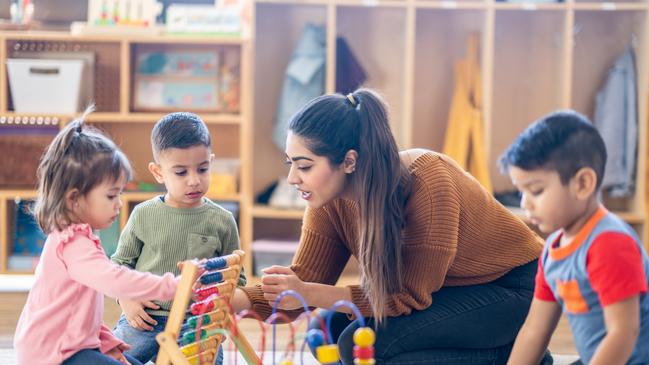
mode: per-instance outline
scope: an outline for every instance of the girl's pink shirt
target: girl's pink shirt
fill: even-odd
[[[116,298],[150,300],[172,300],[179,280],[170,273],[160,276],[135,271],[113,263],[108,259],[101,245],[98,237],[93,234],[90,226],[86,224],[74,224],[61,231],[52,232],[47,239],[35,275],[35,281],[19,319],[14,338],[14,345],[17,355],[18,365],[36,364],[51,365],[59,364],[82,349],[99,349],[103,354],[121,343],[102,322],[104,306],[104,295]]]

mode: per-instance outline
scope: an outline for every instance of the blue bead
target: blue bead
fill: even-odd
[[[306,338],[308,345],[309,343],[310,348],[314,349],[324,344],[324,335],[321,329],[312,329],[307,332],[307,336]]]
[[[202,276],[201,276],[200,280],[201,284],[205,285],[213,283],[218,283],[222,281],[223,280],[223,276],[221,272],[212,272],[214,273],[209,273]]]
[[[210,270],[215,270],[225,268],[227,265],[227,261],[222,257],[218,257],[207,260],[204,265],[205,269]]]

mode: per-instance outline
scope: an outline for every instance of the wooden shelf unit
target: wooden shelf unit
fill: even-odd
[[[217,158],[239,158],[242,167],[251,165],[247,147],[250,143],[250,68],[251,44],[248,39],[238,37],[196,36],[173,35],[149,37],[120,35],[93,36],[79,36],[61,32],[0,32],[0,128],[10,124],[27,125],[49,118],[50,124],[54,119],[59,129],[78,115],[32,114],[16,113],[12,106],[5,59],[11,58],[15,51],[24,50],[32,52],[44,51],[95,52],[95,78],[94,97],[97,111],[89,116],[88,121],[111,136],[130,159],[134,169],[136,181],[151,183],[155,182],[147,169],[148,162],[152,159],[149,140],[151,128],[156,121],[167,112],[142,112],[134,108],[132,99],[133,89],[135,55],[139,50],[158,49],[170,50],[205,49],[228,49],[238,53],[239,59],[240,107],[238,112],[195,112],[201,116],[208,126],[212,137],[213,151]],[[17,190],[0,188],[0,269],[0,273],[20,273],[7,267],[8,257],[13,244],[10,234],[11,226],[9,208],[13,199],[33,199],[37,196],[34,190]],[[249,221],[241,218],[250,210],[244,203],[247,199],[250,184],[247,170],[241,169],[239,176],[239,192],[225,196],[207,196],[212,199],[239,203],[240,222]],[[123,194],[124,206],[120,215],[120,224],[122,228],[128,218],[129,208],[135,204],[155,196],[158,192],[127,192]],[[242,249],[249,253],[250,239],[242,234]],[[251,262],[248,258],[245,269],[251,273]],[[10,158],[17,157],[4,153]]]
[[[592,119],[594,112],[594,98],[615,60],[632,40],[635,44],[638,92],[638,152],[635,196],[628,199],[605,199],[606,205],[633,226],[648,246],[646,191],[647,117],[649,51],[648,0],[603,2],[571,0],[557,3],[474,1],[394,0],[255,0],[253,15],[253,102],[251,155],[252,195],[258,194],[288,171],[282,164],[284,154],[270,140],[286,68],[306,24],[310,23],[326,27],[326,93],[335,92],[336,68],[335,36],[343,36],[369,76],[365,86],[377,89],[389,103],[393,130],[401,148],[420,147],[442,151],[453,87],[453,63],[465,55],[467,36],[476,32],[481,35],[480,62],[482,81],[484,126],[489,168],[496,192],[514,189],[507,176],[501,176],[496,164],[497,158],[520,132],[542,115],[558,109],[573,108]],[[275,235],[273,224],[260,225],[257,221],[300,221],[301,210],[288,211],[255,205],[242,229],[255,229],[245,235],[254,239]]]
[[[90,122],[107,131],[132,159],[138,181],[153,182],[145,166],[151,158],[148,138],[152,124],[164,113],[135,112],[132,108],[132,53],[141,45],[172,47],[236,47],[241,49],[241,112],[237,114],[223,113],[199,113],[210,126],[216,157],[239,157],[242,162],[238,195],[222,198],[240,203],[240,232],[242,249],[247,252],[244,268],[252,273],[252,240],[263,238],[298,238],[303,211],[299,209],[277,209],[255,204],[255,196],[287,172],[282,153],[270,139],[286,68],[305,25],[311,23],[326,26],[327,55],[325,93],[335,92],[335,36],[343,36],[368,74],[367,86],[379,90],[389,103],[393,130],[401,148],[420,147],[441,151],[447,122],[453,87],[452,68],[455,61],[464,56],[467,35],[477,32],[481,35],[480,60],[481,64],[485,139],[491,176],[496,192],[513,189],[508,178],[500,175],[496,166],[497,157],[516,135],[538,117],[558,108],[573,108],[593,118],[595,95],[614,61],[631,39],[635,40],[638,88],[639,138],[635,197],[628,199],[606,200],[607,206],[632,225],[648,244],[646,192],[647,117],[649,28],[648,24],[649,0],[601,2],[571,0],[559,3],[513,3],[467,0],[448,1],[428,0],[254,0],[251,39],[174,36],[91,36],[83,37],[57,33],[0,33],[0,117],[31,117],[17,114],[10,108],[5,61],[18,43],[55,44],[102,52],[95,70],[100,76],[95,91],[98,111],[89,118]],[[7,272],[6,259],[9,246],[6,219],[0,219],[0,273]],[[11,192],[0,189],[0,211],[7,212]],[[125,200],[132,202],[149,197],[148,193],[125,193]],[[74,116],[58,115],[59,125],[67,123]]]

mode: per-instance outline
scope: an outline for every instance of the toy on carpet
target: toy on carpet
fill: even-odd
[[[229,303],[239,279],[244,252],[239,250],[230,255],[199,261],[187,261],[182,264],[181,277],[165,329],[156,338],[160,348],[155,365],[196,365],[213,364],[220,346],[227,336],[241,354],[248,365],[263,365],[264,352],[266,343],[266,328],[273,326],[272,351],[272,364],[276,365],[276,321],[288,323],[290,336],[286,350],[278,365],[294,365],[293,358],[296,352],[296,343],[302,340],[301,353],[301,363],[305,363],[303,358],[307,343],[316,350],[317,360],[323,364],[337,364],[340,358],[337,345],[333,343],[330,329],[331,315],[327,318],[325,323],[321,320],[320,329],[312,329],[306,334],[296,334],[295,324],[303,320],[308,320],[314,316],[303,298],[296,292],[291,290],[280,293],[273,305],[273,311],[266,321],[262,321],[259,315],[251,310],[245,310],[235,315]],[[365,325],[364,319],[355,305],[348,301],[337,301],[332,308],[332,312],[343,306],[349,307],[357,317],[361,326],[354,334],[354,361],[356,365],[373,365],[375,335],[373,330]],[[238,322],[245,318],[252,318],[257,320],[261,328],[260,351],[257,353],[239,328]],[[285,296],[292,296],[298,299],[305,311],[293,321],[286,314],[277,310],[279,304]],[[188,307],[191,316],[184,320]]]

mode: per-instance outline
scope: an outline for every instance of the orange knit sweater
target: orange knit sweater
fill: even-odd
[[[384,299],[387,305],[386,316],[408,315],[412,310],[425,309],[434,301],[434,293],[444,286],[460,286],[490,282],[504,275],[513,268],[530,262],[539,257],[543,243],[525,224],[497,201],[451,159],[438,153],[429,152],[416,159],[410,167],[413,178],[412,192],[406,206],[406,226],[403,232],[403,291]],[[291,268],[302,281],[334,285],[351,255],[358,257],[357,206],[354,201],[338,199],[318,209],[306,209],[300,243]],[[257,313],[265,318],[272,312],[259,286],[244,289]],[[371,307],[360,286],[351,285],[352,300],[364,316],[372,316]]]

